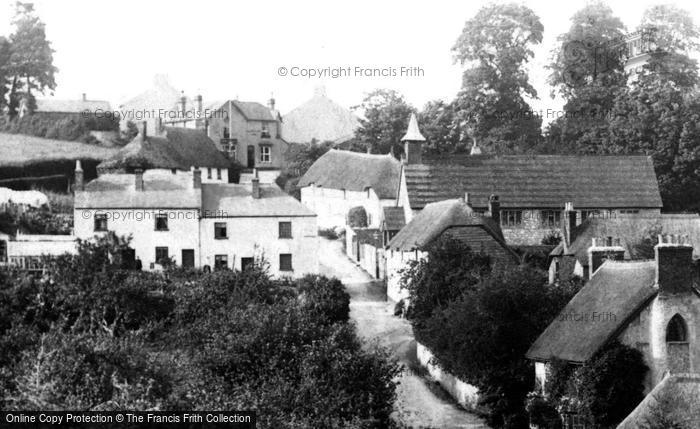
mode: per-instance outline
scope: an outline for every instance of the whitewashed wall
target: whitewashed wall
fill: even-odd
[[[346,215],[351,208],[360,206],[364,207],[368,215],[369,227],[374,228],[379,228],[383,217],[383,207],[395,206],[395,199],[380,199],[372,188],[367,191],[348,191],[312,186],[301,188],[301,202],[318,215],[318,228],[342,227],[346,225]]]

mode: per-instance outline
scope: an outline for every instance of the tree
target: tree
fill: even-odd
[[[467,21],[453,49],[456,61],[470,66],[463,74],[462,88],[455,102],[462,128],[470,127],[474,129],[474,137],[479,141],[479,145],[491,151],[503,153],[516,153],[528,151],[536,145],[540,138],[541,119],[533,113],[524,97],[537,98],[537,93],[529,82],[525,65],[534,55],[532,47],[542,42],[543,27],[537,15],[526,6],[511,3],[489,5],[481,8],[474,17]]]
[[[361,127],[356,130],[355,137],[374,153],[388,154],[392,149],[396,155],[403,153],[401,138],[405,135],[411,113],[415,113],[415,109],[408,104],[400,93],[394,90],[384,89],[378,89],[366,95],[362,103],[359,107],[364,117],[361,121]]]
[[[447,153],[463,152],[468,150],[471,143],[468,139],[467,130],[463,129],[456,110],[456,106],[454,102],[446,102],[438,100],[428,102],[419,114],[418,119],[420,125],[420,129],[426,140],[423,146],[423,152],[436,154]]]
[[[559,45],[553,53],[553,59],[549,67],[551,71],[549,82],[553,87],[552,96],[556,91],[565,98],[564,114],[551,123],[546,132],[546,141],[542,150],[546,152],[591,154],[604,152],[602,143],[607,130],[607,116],[613,105],[617,92],[625,87],[626,77],[624,70],[624,53],[625,42],[624,25],[618,17],[614,16],[611,7],[599,2],[594,2],[587,5],[572,16],[572,24],[568,32],[560,35],[558,39]]]
[[[348,212],[348,226],[355,228],[364,228],[368,226],[368,216],[366,211],[363,206],[357,206],[352,208]]]
[[[10,88],[9,112],[11,116],[15,116],[22,95],[32,97],[32,91],[38,91],[42,93],[47,89],[53,90],[56,86],[55,77],[56,68],[53,64],[53,50],[46,36],[44,23],[35,15],[33,3],[16,2],[15,16],[12,22],[15,28],[14,32],[10,37],[10,53],[6,67],[6,73]]]

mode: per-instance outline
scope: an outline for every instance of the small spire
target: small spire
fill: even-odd
[[[426,141],[425,137],[421,133],[418,126],[417,119],[415,113],[412,113],[410,118],[409,123],[406,134],[404,136],[400,141]]]

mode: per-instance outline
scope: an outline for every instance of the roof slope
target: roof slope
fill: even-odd
[[[623,262],[608,260],[599,269],[588,283],[579,291],[533,344],[527,353],[527,357],[534,360],[549,360],[554,357],[573,362],[585,362],[598,350],[651,298],[656,295],[655,280],[655,261],[627,261]]]
[[[389,154],[385,155],[377,155],[331,149],[313,164],[300,180],[298,186],[303,187],[313,184],[317,186],[334,189],[343,189],[351,191],[363,191],[371,187],[381,199],[391,199],[396,198],[400,179],[401,163]]]
[[[700,428],[700,374],[673,374],[665,377],[625,419],[618,425],[617,429],[635,429],[647,426],[654,427],[652,423],[656,421],[656,417],[660,415],[678,424],[683,428]]]
[[[118,149],[74,141],[68,141],[49,139],[20,134],[0,133],[0,167],[24,165],[31,162],[67,159],[71,160],[80,159],[90,159],[101,160],[108,159],[116,153]]]
[[[193,188],[191,175],[154,172],[146,171],[144,175],[144,191],[135,191],[135,174],[104,174],[87,184],[84,191],[75,193],[74,208],[192,208],[199,208],[201,203],[201,191]]]
[[[420,212],[403,228],[399,231],[389,244],[390,249],[407,251],[423,248],[434,240],[448,228],[458,226],[474,226],[483,228],[506,248],[501,229],[491,218],[475,211],[467,204],[460,200],[447,200],[429,204]]]
[[[56,99],[36,99],[36,108],[35,112],[75,113],[82,113],[86,111],[93,113],[97,111],[105,112],[109,112],[112,110],[109,102],[101,100],[88,100],[78,99],[74,100]]]
[[[203,217],[255,217],[268,216],[313,217],[317,215],[275,185],[260,185],[260,199],[253,199],[251,187],[247,185],[233,184],[218,184],[204,183],[202,187],[202,203]]]
[[[405,226],[405,215],[403,207],[383,207],[384,221],[384,230],[393,231],[397,231]]]
[[[130,99],[122,103],[121,107],[125,109],[142,110],[144,109],[149,110],[153,109],[157,110],[162,109],[170,111],[175,109],[181,97],[181,92],[174,88],[170,83],[167,77],[163,75],[155,75],[153,81],[153,86],[145,91]]]
[[[354,136],[356,129],[360,127],[360,121],[356,115],[346,108],[328,98],[323,91],[317,91],[312,98],[283,116],[282,134],[286,141],[301,143],[308,143],[315,139],[320,142],[329,141],[341,143],[350,139]]]
[[[230,163],[216,147],[213,141],[200,130],[172,127],[167,127],[162,135],[156,136],[147,136],[145,142],[139,134],[128,144],[106,161],[99,165],[100,169],[158,168],[188,170],[192,167],[228,168]]]
[[[428,160],[423,164],[407,165],[405,170],[408,195],[412,209],[420,209],[432,202],[459,197],[468,191],[474,207],[486,207],[491,194],[499,194],[502,208],[561,208],[565,202],[572,202],[576,208],[650,207],[660,208],[662,204],[651,158],[646,156],[587,156],[523,155],[501,156],[478,155]]]
[[[591,245],[592,238],[605,237],[620,238],[620,245],[625,248],[625,259],[633,258],[635,251],[635,247],[644,237],[648,233],[659,228],[662,234],[673,234],[688,235],[689,240],[694,249],[693,254],[694,258],[700,258],[700,217],[696,214],[661,214],[656,216],[644,215],[623,215],[613,218],[589,218],[574,229],[574,240],[565,251],[563,241],[552,251],[551,256],[572,255],[583,265],[588,265],[588,249]]]
[[[230,101],[235,107],[239,109],[245,118],[249,120],[266,121],[274,121],[276,120],[269,108],[257,102],[245,102],[236,100]]]

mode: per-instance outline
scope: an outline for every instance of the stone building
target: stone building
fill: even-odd
[[[289,144],[281,136],[281,121],[279,113],[275,109],[275,99],[270,99],[269,105],[265,106],[256,102],[246,102],[235,100],[228,100],[224,102],[215,102],[207,109],[208,115],[206,119],[206,133],[215,143],[221,151],[227,154],[230,159],[236,160],[251,172],[253,168],[257,169],[262,182],[266,183],[273,182],[284,164],[284,155]]]
[[[498,222],[499,210],[498,197],[492,196],[490,203],[490,209],[488,214],[477,212],[470,205],[467,198],[430,203],[393,237],[386,248],[387,282],[387,296],[395,301],[407,298],[407,291],[401,289],[399,283],[401,270],[407,267],[409,261],[418,260],[427,257],[426,247],[443,235],[463,242],[475,252],[483,253],[490,257],[495,270],[518,264],[520,259],[506,244]]]
[[[696,214],[661,214],[653,215],[633,214],[623,215],[613,218],[589,218],[579,225],[575,225],[573,207],[569,207],[564,213],[562,220],[562,241],[550,252],[549,275],[550,283],[560,280],[566,280],[574,276],[588,279],[592,273],[590,269],[590,249],[593,238],[597,239],[598,244],[613,245],[613,239],[623,252],[619,257],[624,260],[643,259],[650,257],[652,240],[659,234],[686,234],[690,245],[694,247],[693,258],[700,258],[700,217]]]
[[[404,208],[407,223],[428,204],[442,200],[458,198],[468,192],[471,205],[476,212],[486,212],[489,196],[495,194],[501,197],[500,227],[508,245],[540,245],[545,238],[562,233],[561,225],[565,202],[572,202],[575,211],[577,224],[590,217],[608,218],[630,213],[659,215],[662,204],[652,160],[647,156],[574,156],[552,155],[481,155],[479,150],[472,150],[473,155],[454,154],[438,157],[423,156],[422,145],[425,140],[412,119],[407,135],[403,140],[405,144],[405,157],[400,180],[397,205]]]
[[[527,357],[535,362],[535,372],[539,388],[546,391],[549,362],[555,358],[579,365],[587,361],[606,344],[615,340],[640,350],[650,370],[644,383],[647,391],[655,387],[667,374],[700,373],[700,293],[697,288],[697,273],[693,261],[693,247],[687,244],[687,236],[660,236],[654,249],[655,259],[639,261],[604,260],[601,256],[617,253],[618,260],[624,250],[618,247],[595,246],[592,252],[592,277],[537,339],[527,353]]]

